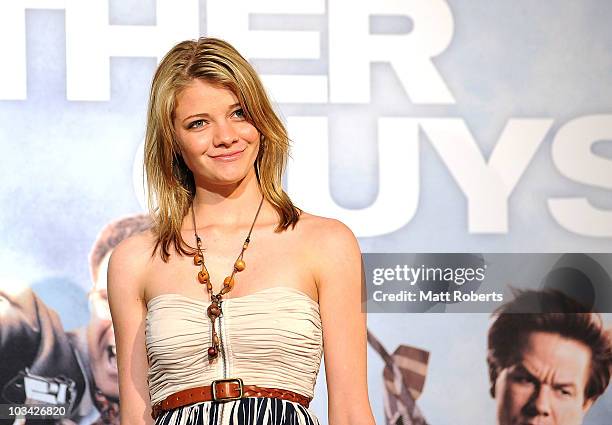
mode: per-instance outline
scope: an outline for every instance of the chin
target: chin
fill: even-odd
[[[113,379],[108,378],[102,380],[102,384],[96,383],[99,390],[106,396],[111,398],[118,399],[119,397],[119,392],[117,379],[116,377]]]
[[[91,365],[95,387],[105,395],[112,398],[119,398],[118,375],[116,367],[110,369],[108,364],[105,364],[105,359],[99,359],[96,363]]]
[[[209,170],[209,176],[212,181],[240,181],[251,174],[255,175],[255,171],[254,167],[255,157],[253,160],[245,161],[236,161],[224,163],[220,162],[214,163]]]
[[[227,173],[227,174],[215,176],[216,177],[210,180],[214,185],[223,186],[231,186],[240,184],[248,175],[248,173]]]

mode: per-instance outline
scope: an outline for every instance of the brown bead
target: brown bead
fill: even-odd
[[[199,254],[195,254],[194,257],[194,264],[198,266],[202,265],[203,261],[203,259],[201,255]]]
[[[248,248],[248,244],[246,241],[243,245],[243,250],[246,250]]]
[[[230,291],[233,288],[234,284],[234,278],[231,276],[229,276],[225,278],[223,283],[224,287],[228,287]]]
[[[200,271],[198,274],[198,279],[201,284],[207,284],[209,280],[209,275],[207,271],[205,270],[200,270]]]
[[[214,335],[213,338],[213,344],[216,346],[218,346],[220,342],[219,337],[216,335]]]
[[[239,259],[235,262],[234,267],[236,271],[242,271],[244,270],[246,266],[244,261],[241,259]]]
[[[217,306],[213,304],[209,306],[207,310],[207,315],[211,318],[215,318],[220,316],[221,312],[218,306]]]
[[[216,358],[218,354],[218,351],[216,347],[209,347],[208,350],[208,356],[211,358]]]
[[[207,286],[207,290],[212,292],[213,289],[212,284],[209,280],[206,284]]]

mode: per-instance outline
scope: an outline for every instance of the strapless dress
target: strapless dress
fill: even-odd
[[[249,295],[222,300],[222,316],[216,321],[217,333],[221,339],[221,350],[217,358],[209,360],[207,350],[211,343],[211,322],[205,313],[210,302],[176,294],[164,294],[151,298],[147,304],[146,329],[146,345],[149,364],[148,378],[151,406],[180,390],[211,384],[213,380],[228,378],[241,378],[246,385],[285,389],[312,398],[323,351],[321,320],[318,303],[296,288],[279,286],[264,289]],[[295,402],[273,398],[249,398],[228,401],[214,401],[202,402],[163,412],[156,420],[155,424],[174,425],[178,424],[187,425],[203,424],[210,425],[318,425],[319,421],[312,411]]]

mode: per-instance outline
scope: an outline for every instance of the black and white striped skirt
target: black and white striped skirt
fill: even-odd
[[[156,419],[155,425],[320,425],[317,417],[308,409],[297,403],[277,398],[256,398],[250,397],[226,402],[201,402],[164,412]]]

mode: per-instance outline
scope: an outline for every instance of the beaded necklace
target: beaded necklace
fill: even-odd
[[[206,285],[207,291],[210,297],[211,303],[207,309],[207,315],[210,319],[212,324],[212,345],[208,349],[208,356],[212,359],[217,357],[219,352],[220,341],[215,328],[215,320],[222,315],[221,304],[222,296],[232,290],[234,286],[234,275],[244,270],[246,265],[243,259],[244,251],[247,249],[252,231],[263,204],[263,195],[250,228],[239,255],[234,263],[232,273],[224,279],[223,286],[216,296],[213,292],[213,288],[208,271],[205,265],[201,239],[198,236],[193,203],[191,208],[194,231],[197,247],[193,259],[195,265],[200,266],[200,270],[196,276],[200,284]]]

